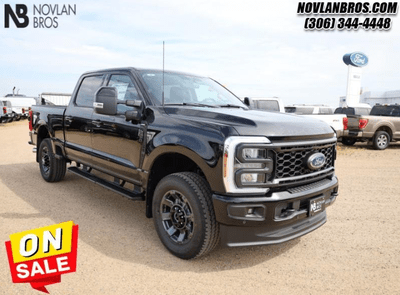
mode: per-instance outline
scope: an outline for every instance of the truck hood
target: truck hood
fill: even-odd
[[[318,120],[284,113],[240,109],[234,108],[214,108],[192,107],[165,107],[165,112],[174,119],[190,121],[196,124],[203,123],[223,125],[233,127],[240,135],[244,136],[248,135],[253,136],[258,136],[263,135],[271,137],[292,137],[311,136],[333,134],[333,130],[328,124]]]

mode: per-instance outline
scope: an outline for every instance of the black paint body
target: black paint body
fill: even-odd
[[[147,216],[151,217],[151,198],[162,169],[167,173],[169,160],[184,161],[189,160],[190,164],[171,163],[181,171],[185,171],[185,164],[187,168],[201,174],[208,182],[213,193],[213,200],[217,219],[221,225],[223,243],[232,246],[241,245],[264,244],[279,242],[304,234],[325,223],[326,216],[321,214],[317,221],[294,233],[289,232],[281,238],[253,238],[260,233],[240,234],[243,238],[238,240],[232,233],[235,227],[241,232],[245,228],[258,228],[269,233],[279,229],[288,231],[288,227],[308,218],[304,215],[289,222],[276,223],[274,215],[275,206],[289,197],[284,185],[261,196],[249,196],[226,194],[222,174],[222,161],[224,142],[230,136],[265,136],[272,142],[312,141],[333,138],[334,133],[330,126],[322,122],[293,115],[236,108],[216,108],[181,106],[161,106],[155,103],[151,95],[147,92],[138,70],[133,68],[121,68],[85,73],[79,80],[67,107],[42,106],[33,106],[33,130],[31,134],[31,143],[39,146],[42,139],[47,136],[52,137],[54,150],[67,159],[90,167],[133,184],[138,191],[142,193],[147,202]],[[75,99],[83,78],[95,75],[103,75],[102,86],[106,86],[111,73],[128,75],[134,82],[145,105],[144,115],[140,122],[134,123],[126,121],[124,115],[109,116],[96,113],[93,108],[76,106]],[[228,208],[230,204],[259,204],[266,207],[266,218],[262,221],[244,221],[229,217]],[[291,197],[298,200],[325,194],[327,199],[337,195],[338,181],[332,172],[328,176],[330,182],[319,188]],[[155,171],[154,166],[161,157],[171,155],[161,168]]]

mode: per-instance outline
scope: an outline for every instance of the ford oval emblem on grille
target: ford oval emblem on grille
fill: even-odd
[[[309,155],[306,162],[309,169],[314,170],[320,169],[321,168],[325,165],[326,159],[325,155],[321,153],[315,153],[310,155]]]

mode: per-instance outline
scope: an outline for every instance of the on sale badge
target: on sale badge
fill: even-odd
[[[78,225],[74,225],[72,221],[70,221],[36,229],[13,234],[10,235],[10,241],[5,242],[10,268],[13,283],[30,283],[32,288],[49,294],[45,286],[47,285],[61,282],[61,274],[77,271],[76,270],[78,229]]]

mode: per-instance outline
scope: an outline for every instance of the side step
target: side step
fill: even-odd
[[[119,185],[108,181],[98,177],[94,175],[89,172],[83,170],[76,167],[70,167],[69,166],[68,171],[73,173],[90,181],[104,187],[108,189],[124,196],[132,200],[138,201],[142,201],[144,200],[144,196],[145,195],[136,193],[130,190],[126,189]]]

